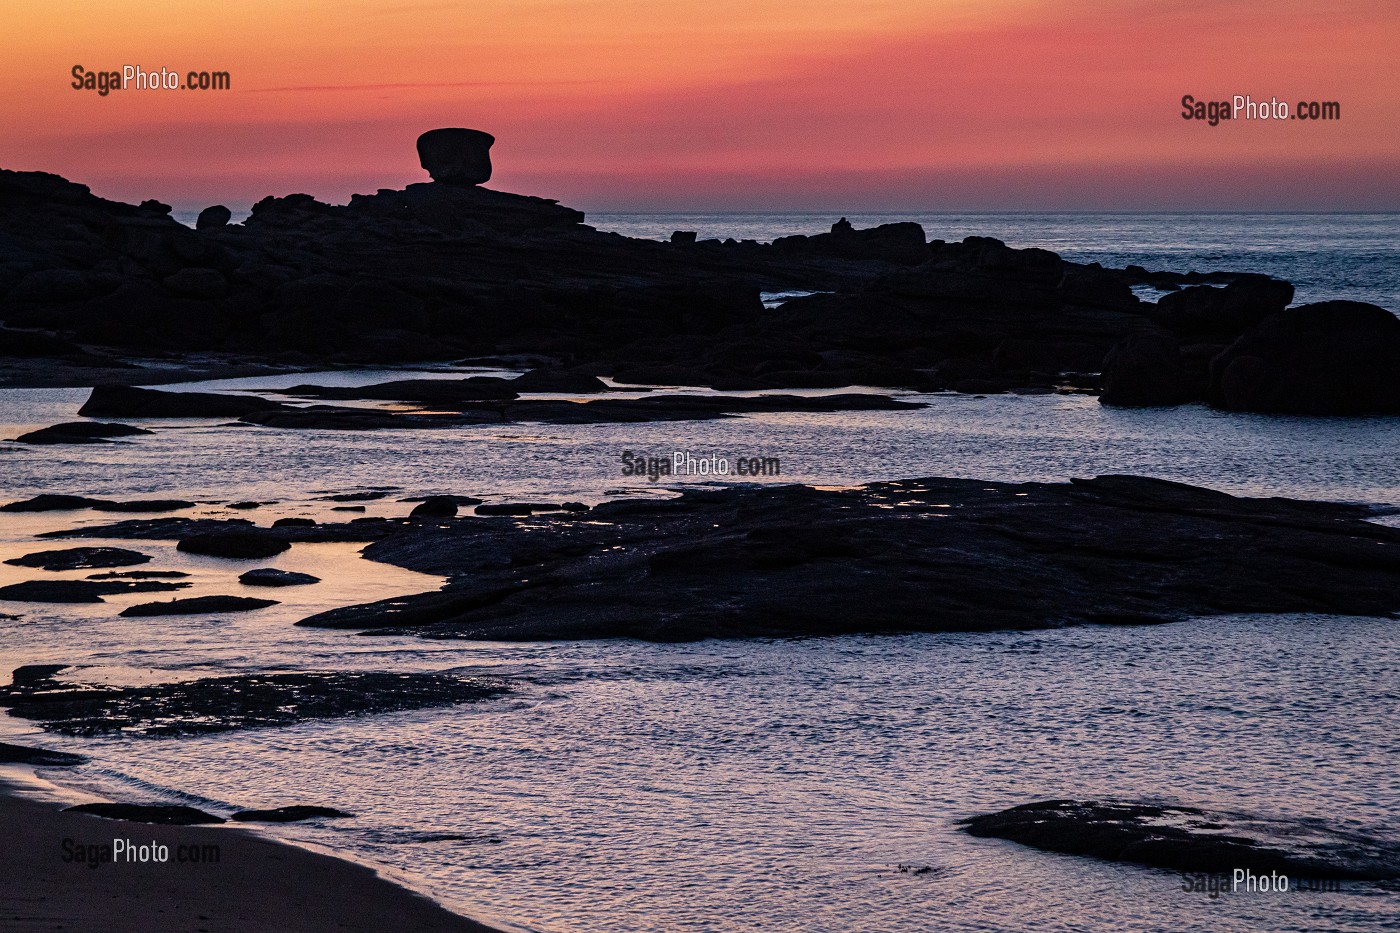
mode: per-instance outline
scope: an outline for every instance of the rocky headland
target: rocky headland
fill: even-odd
[[[1107,405],[1165,405],[1198,400],[1234,410],[1334,414],[1400,413],[1400,320],[1384,309],[1350,301],[1290,307],[1294,289],[1286,282],[1243,272],[1182,273],[1076,264],[1043,249],[1015,249],[989,237],[929,241],[918,223],[893,223],[862,231],[841,220],[823,235],[782,237],[772,242],[706,240],[679,232],[666,243],[595,231],[581,213],[549,200],[482,188],[490,176],[490,134],[452,128],[423,134],[419,160],[434,180],[327,204],[303,194],[263,198],[239,225],[221,205],[206,210],[193,230],[177,222],[159,201],[132,205],[99,198],[82,185],[46,173],[0,171],[0,368],[8,385],[148,384],[171,379],[170,372],[141,365],[154,358],[234,372],[414,361],[459,361],[531,356],[557,386],[602,375],[630,384],[696,385],[725,389],[825,388],[858,385],[981,393],[1007,391],[1100,391]],[[103,442],[102,429],[62,428],[32,442]],[[767,310],[759,299],[762,291],[814,292]],[[1167,291],[1156,303],[1141,300],[1131,289],[1140,284]]]

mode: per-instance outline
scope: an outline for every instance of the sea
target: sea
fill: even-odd
[[[364,560],[355,544],[304,544],[259,565],[308,571],[324,582],[275,592],[279,605],[246,614],[129,619],[116,616],[140,594],[77,607],[0,601],[0,671],[30,662],[80,665],[79,680],[146,683],[264,670],[438,670],[509,677],[515,691],[485,704],[175,739],[70,739],[40,734],[26,721],[0,716],[0,739],[77,751],[94,759],[76,771],[40,770],[69,791],[119,799],[190,803],[214,811],[298,803],[338,806],[354,818],[268,829],[279,837],[357,859],[463,913],[510,931],[1252,931],[1366,931],[1396,929],[1400,887],[1346,881],[1334,891],[1202,894],[1173,872],[1048,853],[960,832],[962,817],[1057,797],[1144,799],[1270,816],[1309,818],[1397,838],[1400,821],[1400,639],[1395,620],[1312,615],[1208,617],[1163,626],[654,644],[625,640],[549,643],[436,641],[294,627],[295,620],[332,607],[435,589],[443,579]],[[82,448],[0,444],[0,501],[54,491],[114,498],[173,496],[197,500],[196,516],[333,520],[408,512],[408,497],[449,492],[488,499],[661,497],[717,478],[623,476],[621,454],[779,457],[782,475],[759,480],[837,486],[922,475],[1047,482],[1114,472],[1157,476],[1241,494],[1400,505],[1400,418],[1325,419],[1224,413],[1193,405],[1173,409],[1107,410],[1089,396],[902,394],[928,407],[904,412],[770,413],[695,423],[488,426],[406,433],[283,431],[206,420],[139,422],[155,435]],[[1348,298],[1400,310],[1400,214],[850,214],[857,227],[912,218],[943,240],[981,234],[1112,266],[1266,272],[1295,282],[1298,302]],[[591,215],[590,224],[630,235],[663,238],[676,229],[739,239],[822,232],[836,217],[802,214]],[[74,418],[86,389],[0,389],[0,438]],[[153,567],[191,573],[188,595],[241,594],[241,564],[177,552],[171,542],[97,541],[150,553]],[[472,369],[429,368],[276,375],[172,387],[271,394],[298,383],[354,385],[405,377],[457,378]],[[34,534],[112,520],[111,514],[0,512],[0,561],[57,545]],[[386,494],[351,513],[327,495],[372,490]],[[41,574],[0,563],[0,586]],[[228,502],[265,502],[255,511],[228,511]]]

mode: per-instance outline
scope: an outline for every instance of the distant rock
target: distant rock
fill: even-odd
[[[443,128],[427,131],[419,136],[416,144],[421,165],[436,182],[468,186],[484,184],[490,179],[492,172],[490,149],[496,140],[491,134],[474,129],[458,128]]]
[[[225,226],[230,222],[232,215],[230,209],[222,205],[213,205],[202,210],[196,220],[196,229],[211,229]]]
[[[273,822],[277,823],[296,822],[316,818],[351,818],[353,814],[334,808],[310,805],[290,805],[271,809],[253,809],[236,812],[230,816],[231,820],[239,822]]]
[[[213,595],[134,605],[121,611],[119,615],[123,617],[143,617],[177,615],[207,614],[251,611],[277,605],[279,601],[246,597]]]
[[[1141,864],[1188,873],[1227,873],[1239,868],[1258,873],[1278,873],[1291,877],[1378,880],[1400,878],[1400,847],[1394,841],[1329,826],[1316,819],[1277,819],[1202,810],[1192,807],[1113,801],[1050,800],[1020,806],[962,821],[965,831],[974,836],[1004,838],[1042,850]]]
[[[152,431],[124,424],[93,422],[67,422],[28,432],[14,439],[18,442],[30,444],[43,445],[104,443],[113,438],[152,434]]]
[[[128,549],[116,547],[76,547],[64,549],[36,552],[4,561],[5,564],[55,571],[86,569],[96,569],[137,565],[152,561],[150,556]]]
[[[273,568],[261,568],[243,573],[239,578],[240,583],[251,586],[276,587],[282,587],[314,584],[320,582],[320,578],[310,574],[281,570]]]
[[[145,805],[118,803],[90,803],[65,808],[65,812],[83,813],[109,819],[163,825],[195,825],[224,823],[223,819],[192,807],[180,805]]]
[[[151,418],[205,418],[238,417],[255,413],[286,409],[290,406],[253,396],[192,392],[171,392],[128,386],[108,386],[94,386],[88,400],[79,410],[79,415],[88,417]]]
[[[290,545],[287,541],[267,534],[254,532],[227,531],[205,534],[198,534],[183,538],[178,542],[177,549],[188,553],[242,560],[262,559],[273,556],[289,549]]]
[[[1331,301],[1300,306],[1269,316],[1239,338],[1210,363],[1209,402],[1228,410],[1310,415],[1400,414],[1400,318],[1376,305],[1351,301]]]

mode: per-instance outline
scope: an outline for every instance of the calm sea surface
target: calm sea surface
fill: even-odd
[[[0,602],[0,668],[42,662],[86,664],[92,680],[147,682],[271,668],[461,670],[514,677],[516,693],[483,705],[177,740],[41,739],[22,721],[0,716],[0,735],[91,753],[96,763],[58,779],[108,796],[192,801],[207,808],[323,803],[355,812],[356,819],[277,831],[368,859],[463,912],[523,931],[813,930],[1358,931],[1393,929],[1400,902],[1396,889],[1346,883],[1340,893],[1207,896],[1184,892],[1176,874],[1049,854],[956,832],[957,818],[1056,795],[1146,797],[1274,815],[1319,816],[1343,825],[1400,834],[1400,643],[1394,621],[1316,616],[1214,618],[1163,627],[655,645],[625,641],[549,644],[435,642],[296,628],[291,623],[323,608],[436,588],[442,580],[361,560],[354,545],[299,545],[265,565],[314,572],[324,583],[278,591],[279,607],[224,617],[117,618],[139,595],[84,607]],[[785,481],[842,484],[927,474],[1039,481],[1122,471],[1188,481],[1232,492],[1400,504],[1400,418],[1334,420],[1236,415],[1203,409],[1113,411],[1084,396],[933,396],[923,411],[756,416],[687,424],[518,426],[399,432],[309,432],[227,427],[219,421],[147,422],[156,435],[89,448],[0,445],[0,500],[56,491],[116,497],[179,495],[202,503],[189,514],[270,520],[289,515],[344,519],[322,495],[371,486],[398,487],[365,514],[405,514],[403,497],[433,493],[585,499],[669,493],[621,474],[620,452],[779,456]],[[934,238],[985,234],[1111,265],[1268,271],[1299,284],[1299,301],[1346,296],[1400,308],[1395,215],[944,215],[915,217]],[[759,238],[824,229],[834,217],[594,215],[598,227],[660,237],[676,229]],[[0,390],[0,436],[73,418],[86,390]],[[178,553],[170,542],[119,542],[153,555],[152,568],[190,571],[193,594],[245,592],[235,578],[246,566]],[[0,560],[54,545],[33,534],[104,519],[83,513],[0,514]],[[400,376],[399,372],[342,372],[205,383],[200,388],[269,390],[302,382],[361,384]],[[0,585],[41,574],[0,564]],[[256,512],[228,512],[227,501],[271,501]],[[896,218],[852,215],[858,226]]]

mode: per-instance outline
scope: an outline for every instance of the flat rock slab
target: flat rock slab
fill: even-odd
[[[207,614],[250,611],[270,607],[279,603],[275,600],[232,596],[212,595],[191,598],[141,604],[129,607],[118,613],[123,617],[144,617],[178,615]]]
[[[157,512],[176,511],[194,507],[196,502],[176,499],[157,499],[118,501],[66,494],[41,494],[30,499],[8,503],[0,507],[0,511],[22,512],[69,511],[89,509],[112,512]]]
[[[1228,873],[1240,868],[1259,873],[1277,872],[1293,877],[1377,880],[1400,878],[1400,844],[1358,832],[1333,828],[1319,820],[1271,818],[1137,802],[1052,800],[1023,805],[962,821],[964,830],[975,836],[1003,838],[1048,851],[1135,863],[1190,873]]]
[[[303,673],[246,674],[136,687],[16,686],[0,688],[0,705],[11,707],[14,716],[40,722],[45,731],[68,735],[89,736],[118,733],[142,737],[157,737],[212,733],[247,728],[284,726],[308,720],[385,713],[476,702],[507,693],[504,680],[433,673],[347,672],[311,672]]]
[[[273,822],[277,823],[296,822],[317,818],[351,818],[353,814],[330,807],[306,805],[290,805],[271,809],[256,809],[240,811],[231,815],[229,819],[238,822]]]
[[[363,551],[365,557],[451,578],[444,590],[325,612],[298,624],[363,629],[413,627],[426,636],[519,640],[632,637],[663,641],[723,637],[770,637],[883,632],[1031,629],[1081,624],[1147,624],[1231,613],[1321,613],[1392,617],[1400,608],[1400,530],[1364,520],[1375,512],[1363,506],[1275,499],[1247,499],[1164,480],[1111,476],[1068,483],[1003,483],[956,479],[917,479],[828,491],[793,485],[692,489],[671,500],[613,500],[577,517],[567,513],[533,514],[528,525],[508,518],[472,518],[397,526]]]
[[[150,562],[152,557],[133,550],[114,547],[76,547],[72,548],[37,552],[4,561],[4,564],[55,571],[107,568],[138,565]]]
[[[283,538],[251,532],[225,532],[210,534],[199,534],[180,539],[177,550],[190,553],[233,559],[262,559],[273,556],[289,549],[291,545]]]
[[[0,742],[0,763],[12,763],[45,766],[67,767],[82,764],[88,760],[85,756],[68,753],[22,746]]]
[[[222,818],[188,806],[174,805],[145,805],[118,803],[89,803],[66,808],[67,812],[84,813],[108,819],[164,825],[195,825],[224,823]]]
[[[157,581],[133,581],[119,580],[103,581],[81,580],[35,580],[0,587],[0,599],[27,602],[76,604],[104,602],[103,596],[148,592],[170,592],[186,587],[188,583],[169,583]]]
[[[320,582],[320,578],[310,574],[280,570],[272,568],[263,568],[242,573],[238,578],[240,583],[250,586],[275,587],[282,587],[314,584]]]

